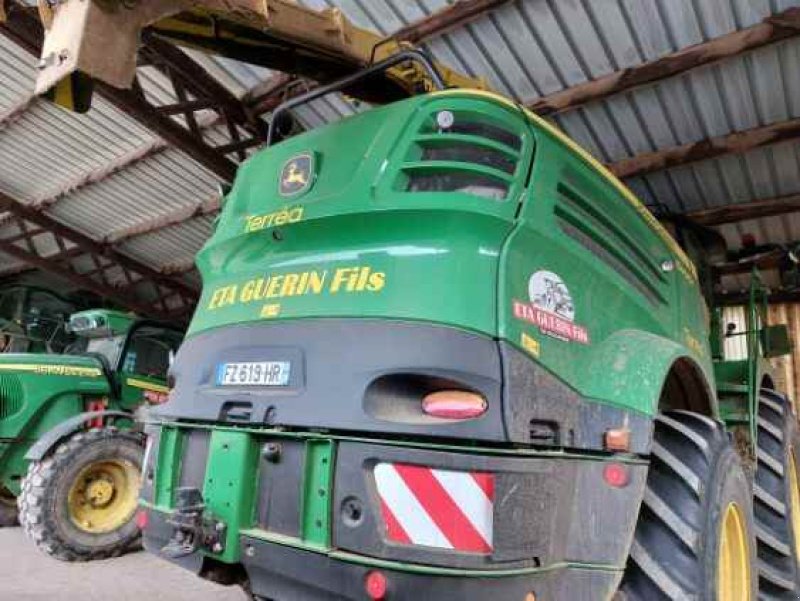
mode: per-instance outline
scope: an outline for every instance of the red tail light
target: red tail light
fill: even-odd
[[[425,396],[422,402],[422,409],[428,415],[436,417],[452,419],[469,419],[478,417],[485,413],[488,406],[487,400],[477,393],[460,390],[444,390],[431,393]]]
[[[622,488],[628,485],[629,479],[628,471],[625,466],[616,463],[612,463],[605,466],[603,472],[603,477],[606,483],[611,486],[617,488]]]
[[[386,577],[380,571],[372,571],[367,574],[365,581],[365,589],[370,599],[377,601],[385,599],[387,591],[388,585]]]

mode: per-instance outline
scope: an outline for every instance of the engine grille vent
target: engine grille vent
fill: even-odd
[[[17,375],[0,374],[0,420],[6,419],[16,414],[22,410],[23,404],[23,392],[21,383]]]
[[[402,168],[404,176],[404,190],[410,192],[458,192],[500,201],[505,200],[514,181],[521,158],[522,140],[518,134],[498,124],[489,123],[484,116],[468,112],[457,112],[452,116],[453,124],[445,130],[439,129],[432,114],[417,136]]]

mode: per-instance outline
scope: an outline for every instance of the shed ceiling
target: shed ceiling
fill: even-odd
[[[218,177],[183,150],[163,140],[141,123],[101,97],[86,115],[68,113],[32,97],[36,58],[12,41],[0,35],[0,192],[40,210],[59,222],[167,274],[189,273],[194,256],[211,232]],[[517,0],[503,3],[474,20],[424,41],[423,46],[438,60],[462,72],[483,77],[497,90],[525,104],[613,73],[624,71],[769,20],[800,4],[800,0]],[[560,128],[606,163],[800,118],[800,36],[791,30],[779,41],[671,75],[549,116]],[[686,213],[800,193],[800,137],[794,136],[747,150],[689,162],[627,178],[626,183],[654,210]],[[304,0],[313,8],[338,7],[356,24],[389,35],[451,6],[444,0]],[[800,211],[787,211],[776,215],[716,225],[732,249],[739,248],[748,234],[760,244],[800,242]],[[190,50],[186,53],[239,99],[277,76],[275,72]],[[298,119],[308,128],[335,120],[356,110],[347,100],[333,95],[297,112]],[[153,67],[140,67],[140,81],[147,97],[160,105],[176,101],[167,79]],[[208,138],[223,143],[227,131],[209,115],[201,126]],[[22,262],[5,256],[0,257],[0,276],[25,268]],[[747,285],[744,276],[726,276],[726,286],[734,291]],[[767,279],[777,286],[775,272]]]

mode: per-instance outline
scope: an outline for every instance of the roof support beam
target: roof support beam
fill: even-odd
[[[786,251],[776,248],[777,249],[765,251],[762,255],[755,259],[749,258],[741,262],[735,261],[719,264],[714,266],[715,273],[721,275],[730,275],[750,273],[754,266],[762,270],[777,268],[786,257]]]
[[[147,266],[60,223],[37,210],[27,206],[0,192],[0,212],[8,211],[11,215],[10,225],[15,225],[7,236],[0,236],[0,251],[41,269],[65,278],[80,287],[94,292],[142,315],[166,318],[186,315],[192,309],[198,292],[187,284],[158,272]],[[43,247],[52,248],[58,248],[56,253],[46,251]],[[120,281],[112,284],[113,275]]]
[[[793,119],[726,135],[677,146],[639,155],[612,163],[608,167],[618,178],[626,178],[643,175],[654,171],[666,169],[728,154],[740,154],[767,145],[800,138],[800,119]]]
[[[316,85],[309,80],[299,78],[295,76],[279,72],[253,88],[244,96],[243,101],[250,106],[252,111],[258,115],[273,111],[282,102],[298,93],[302,93]]]
[[[800,8],[793,7],[775,15],[769,16],[759,24],[715,38],[634,67],[621,70],[540,98],[528,103],[528,107],[542,115],[549,115],[575,108],[581,105],[662,80],[688,71],[697,67],[738,55],[800,34]]]
[[[736,291],[715,295],[715,304],[728,306],[737,305],[746,305],[749,301],[749,291]],[[800,290],[794,290],[776,289],[768,292],[767,299],[769,303],[800,303]]]
[[[782,215],[793,212],[800,211],[800,193],[773,198],[765,199],[742,203],[737,203],[686,213],[685,216],[700,225],[711,226],[737,222],[752,219]]]
[[[393,34],[390,39],[410,42],[416,44],[426,39],[444,34],[453,29],[464,25],[505,4],[511,0],[460,0],[432,14],[402,28]]]

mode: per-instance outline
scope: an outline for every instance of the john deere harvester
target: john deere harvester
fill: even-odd
[[[174,328],[115,311],[95,310],[75,313],[69,320],[69,331],[78,338],[65,354],[0,354],[0,525],[13,525],[18,518],[26,532],[43,551],[63,560],[87,560],[121,553],[137,541],[139,532],[134,521],[144,443],[142,434],[132,428],[136,409],[161,402],[166,398],[166,371],[183,335]]]
[[[623,185],[577,145],[534,114],[501,97],[473,90],[436,90],[371,110],[272,145],[242,165],[215,232],[196,259],[204,281],[202,298],[175,363],[170,400],[152,412],[141,502],[146,548],[208,578],[246,584],[258,598],[292,601],[318,599],[487,599],[538,600],[645,599],[797,599],[800,532],[794,412],[791,403],[775,389],[764,358],[787,352],[786,330],[759,321],[755,286],[748,331],[735,333],[709,318],[698,272],[709,273],[703,238],[689,229],[680,233],[692,259]],[[747,336],[748,358],[726,362],[719,343],[724,334]],[[357,84],[357,76],[288,102],[275,115],[332,91]]]

